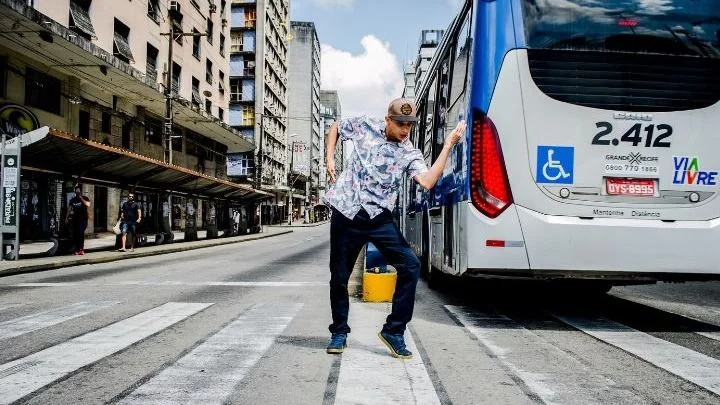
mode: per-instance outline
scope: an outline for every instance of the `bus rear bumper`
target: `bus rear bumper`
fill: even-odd
[[[516,205],[516,210],[523,234],[531,272],[546,273],[558,272],[581,276],[585,272],[590,278],[614,275],[618,276],[634,274],[656,279],[690,279],[717,278],[720,272],[720,219],[705,221],[685,221],[665,222],[657,220],[606,218],[583,219],[576,217],[555,216],[545,215]],[[688,277],[676,277],[683,274]]]

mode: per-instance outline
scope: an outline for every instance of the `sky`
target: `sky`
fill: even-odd
[[[295,21],[307,21],[315,24],[321,47],[321,89],[326,90],[338,90],[343,117],[368,115],[380,118],[385,115],[389,101],[402,95],[404,85],[403,70],[407,61],[414,59],[417,54],[421,29],[444,29],[451,23],[463,0],[291,0],[290,20]]]

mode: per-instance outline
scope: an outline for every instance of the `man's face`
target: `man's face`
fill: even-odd
[[[81,189],[79,188],[75,188],[74,191],[76,196],[80,196],[81,194]]]
[[[388,140],[395,142],[401,142],[406,139],[415,123],[416,122],[405,122],[397,121],[389,117],[386,117],[386,135]]]
[[[129,201],[133,201],[134,199],[134,194],[129,194],[128,197]]]

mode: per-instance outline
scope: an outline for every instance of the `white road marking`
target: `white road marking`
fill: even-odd
[[[466,307],[446,305],[445,308],[459,321],[513,374],[520,378],[529,389],[542,399],[545,404],[568,404],[572,403],[593,404],[645,404],[646,400],[638,396],[629,389],[617,384],[608,377],[597,373],[572,356],[533,333],[506,316],[483,313]]]
[[[53,309],[22,317],[4,322],[0,322],[0,339],[10,338],[34,331],[79,317],[92,312],[109,307],[119,302],[98,302],[94,303],[80,302],[67,306]]]
[[[232,393],[234,388],[271,346],[304,305],[297,303],[258,304],[224,328],[126,397],[120,404],[222,404]]]
[[[661,339],[610,320],[580,318],[554,315],[559,319],[593,337],[634,355],[654,365],[708,390],[720,396],[720,360],[707,356],[684,347]]]
[[[376,335],[381,328],[390,309],[390,304],[352,303],[350,310],[350,325],[353,332],[349,335],[348,348],[343,352],[334,404],[375,404],[379,403],[406,404],[441,404],[409,330],[404,335],[409,350],[413,352],[413,358],[409,360],[402,360],[392,357],[389,351]]]
[[[0,404],[6,404],[17,400],[83,367],[98,361],[170,326],[212,305],[208,303],[167,303],[129,318],[17,360],[0,365]]]
[[[88,286],[96,285],[97,286],[121,286],[132,285],[155,286],[219,286],[252,287],[324,287],[328,286],[328,282],[311,282],[289,281],[280,281],[276,282],[270,281],[261,281],[255,282],[247,281],[233,282],[211,281],[202,281],[198,282],[173,280],[161,281],[149,280],[147,281],[141,280],[135,281],[125,281],[102,283],[79,283],[75,282],[61,283],[23,283],[7,285],[7,287],[59,287]]]

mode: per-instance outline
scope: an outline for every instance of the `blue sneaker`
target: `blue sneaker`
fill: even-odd
[[[326,349],[327,353],[334,354],[338,354],[342,353],[347,346],[347,334],[343,333],[333,333]]]
[[[391,352],[394,357],[402,359],[412,359],[412,353],[406,347],[403,335],[391,334],[382,331],[378,333],[378,336],[382,342],[386,345]]]

